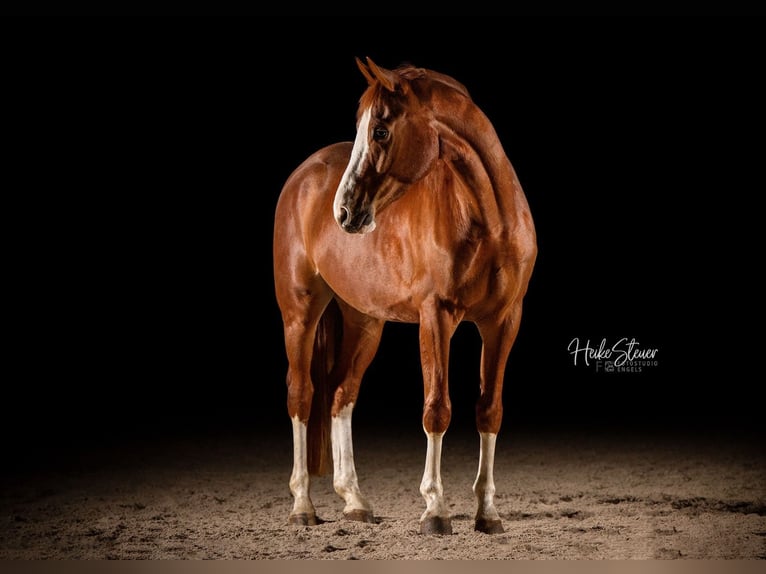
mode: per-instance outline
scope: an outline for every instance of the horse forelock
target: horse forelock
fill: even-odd
[[[412,95],[409,88],[405,87],[403,92],[392,93],[379,83],[377,83],[368,88],[362,95],[360,99],[360,104],[357,113],[357,124],[366,110],[371,110],[373,117],[377,117],[386,119],[401,112],[402,106],[402,100]]]
[[[377,82],[366,89],[360,98],[359,103],[359,107],[357,113],[357,123],[360,119],[365,110],[370,109],[380,96],[381,91],[385,89],[379,82]]]

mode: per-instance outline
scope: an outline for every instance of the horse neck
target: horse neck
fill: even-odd
[[[457,109],[452,108],[442,111],[437,105],[435,108],[442,149],[442,158],[454,168],[466,182],[467,186],[475,196],[487,228],[494,234],[503,235],[509,232],[525,202],[516,174],[491,123],[479,108],[466,98]]]

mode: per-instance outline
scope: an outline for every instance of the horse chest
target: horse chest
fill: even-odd
[[[469,307],[485,299],[491,289],[496,288],[497,258],[491,257],[485,241],[463,241],[459,245],[443,246],[427,241],[407,241],[395,235],[381,235],[345,236],[323,257],[319,266],[321,275],[339,297],[352,306],[369,315],[392,321],[417,322],[422,306],[433,299],[449,301],[459,307]],[[381,243],[371,250],[364,242],[376,240]],[[354,274],[354,282],[346,280],[350,273]]]

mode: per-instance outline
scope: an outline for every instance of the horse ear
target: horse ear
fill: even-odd
[[[364,76],[370,86],[376,82],[375,78],[367,66],[357,57],[355,59],[358,67]]]
[[[393,72],[378,66],[367,56],[367,64],[369,69],[378,81],[388,90],[392,92],[397,88],[398,83],[398,76]]]

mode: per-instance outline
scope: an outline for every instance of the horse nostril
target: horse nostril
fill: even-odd
[[[349,213],[347,208],[341,206],[338,220],[341,225],[343,225],[347,221],[349,217]]]

